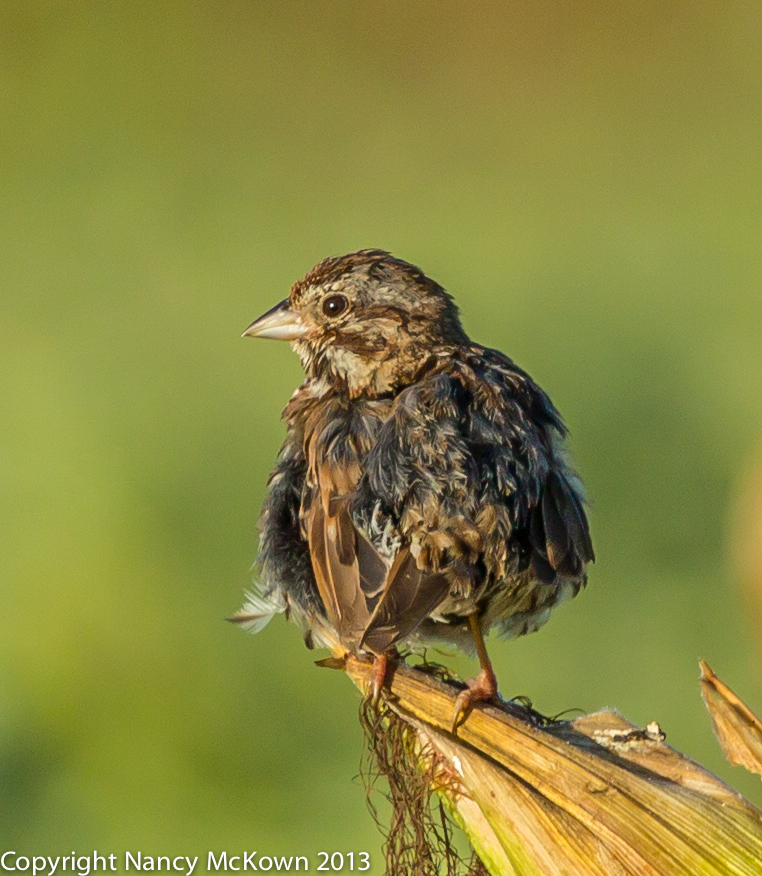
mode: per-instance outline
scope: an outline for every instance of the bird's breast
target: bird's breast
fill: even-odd
[[[332,495],[345,496],[352,492],[364,471],[366,457],[377,441],[380,430],[390,415],[392,401],[351,399],[340,396],[332,396],[314,401],[303,413],[303,436],[305,456],[308,463],[307,486]]]

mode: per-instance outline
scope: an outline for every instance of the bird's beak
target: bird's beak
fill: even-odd
[[[288,298],[284,300],[261,316],[244,331],[242,336],[277,339],[292,341],[301,338],[307,333],[308,329],[304,324],[300,315],[288,307]]]

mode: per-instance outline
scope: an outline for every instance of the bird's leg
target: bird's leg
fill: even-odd
[[[391,649],[380,654],[374,655],[371,676],[371,702],[374,707],[380,699],[381,692],[387,680],[390,662],[394,663],[398,655],[396,649]]]
[[[465,718],[476,703],[494,699],[498,693],[497,681],[487,650],[477,613],[468,616],[468,620],[475,642],[477,654],[480,665],[480,671],[476,679],[469,679],[467,688],[458,695],[455,705],[452,728],[455,733],[461,720]]]

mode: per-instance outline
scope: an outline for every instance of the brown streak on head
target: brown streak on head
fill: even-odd
[[[316,265],[302,278],[293,284],[290,293],[291,301],[296,304],[304,291],[311,286],[331,285],[347,274],[358,269],[366,268],[365,272],[370,277],[383,273],[385,268],[389,273],[396,272],[421,287],[434,292],[443,292],[442,287],[426,276],[420,268],[395,257],[386,250],[369,248],[360,250],[341,256],[328,257]]]

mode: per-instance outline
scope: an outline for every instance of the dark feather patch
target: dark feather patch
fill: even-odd
[[[559,507],[559,499],[562,503],[565,497],[557,485],[558,479],[552,471],[548,476],[542,500],[542,516],[544,525],[546,553],[550,565],[557,570],[561,568],[566,558],[570,548],[570,540],[567,521],[565,520]]]
[[[360,573],[360,585],[365,595],[369,610],[373,610],[384,587],[388,571],[386,565],[368,540],[361,532],[356,531],[356,545],[357,557]]]
[[[432,573],[418,569],[415,560],[407,548],[403,548],[398,555],[389,573],[389,580],[363,636],[360,645],[380,655],[398,641],[411,634],[449,593],[449,579],[446,573]]]

